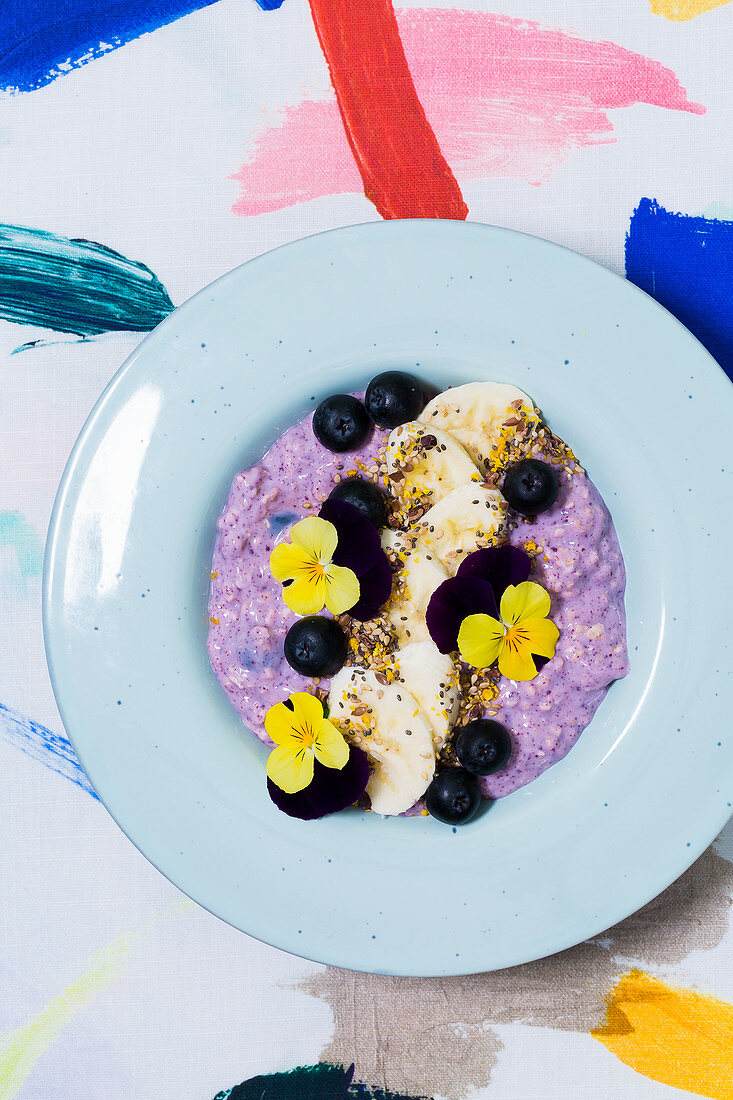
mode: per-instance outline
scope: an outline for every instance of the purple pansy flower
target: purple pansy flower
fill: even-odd
[[[267,787],[271,799],[277,808],[289,816],[303,820],[314,820],[343,810],[355,804],[365,791],[370,775],[370,769],[366,753],[352,744],[349,748],[349,759],[342,769],[338,770],[327,767],[315,760],[313,778],[306,788],[292,794],[286,793],[268,778]]]
[[[359,601],[347,613],[353,618],[364,621],[374,618],[389,598],[392,587],[392,571],[389,560],[382,547],[379,532],[355,507],[347,502],[327,499],[322,505],[319,516],[336,527],[338,542],[333,557],[333,564],[351,569],[359,579],[360,593]]]
[[[460,565],[456,576],[443,582],[431,596],[426,612],[426,623],[431,637],[442,654],[457,650],[460,625],[469,614],[483,613],[498,619],[498,605],[507,586],[520,584],[530,576],[531,560],[524,550],[507,545],[478,550],[467,556]]]

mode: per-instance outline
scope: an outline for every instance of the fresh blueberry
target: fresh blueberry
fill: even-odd
[[[365,404],[367,412],[375,424],[382,429],[391,429],[416,418],[424,407],[424,394],[420,383],[413,375],[400,371],[387,371],[378,375],[370,382],[365,395]]]
[[[344,665],[349,644],[346,635],[335,620],[316,615],[311,615],[298,620],[289,629],[284,642],[284,654],[288,663],[296,672],[309,677],[322,677],[331,676]]]
[[[548,463],[536,459],[526,458],[508,467],[502,487],[502,494],[513,509],[523,515],[533,516],[548,510],[556,501],[559,489],[557,473]]]
[[[490,719],[477,719],[467,724],[459,733],[455,744],[456,754],[460,762],[468,771],[480,776],[488,776],[502,769],[508,761],[512,750],[512,744],[508,731],[500,723]]]
[[[349,394],[336,394],[325,399],[317,406],[313,418],[313,431],[319,442],[330,451],[338,453],[357,449],[367,440],[371,427],[370,420],[361,401]]]
[[[443,767],[437,771],[426,793],[425,802],[429,814],[444,823],[455,825],[465,823],[476,813],[481,801],[481,796],[478,777],[461,767]]]
[[[346,478],[336,485],[329,495],[329,499],[345,502],[351,504],[368,520],[377,528],[383,527],[386,521],[386,504],[383,492],[373,483],[356,476]]]

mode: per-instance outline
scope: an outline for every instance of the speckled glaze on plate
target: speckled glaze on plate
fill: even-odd
[[[283,949],[343,967],[415,975],[456,974],[510,966],[568,947],[611,926],[663,889],[700,854],[726,822],[733,799],[730,676],[729,538],[729,436],[705,426],[732,422],[733,392],[719,368],[685,329],[636,288],[578,255],[532,237],[476,224],[422,221],[374,223],[311,237],[260,257],[202,291],[151,334],[113,379],[83,429],[59,489],[47,546],[44,614],[49,665],[66,728],[95,789],[132,841],[181,889],[231,924]],[[560,436],[569,438],[611,510],[626,562],[630,674],[614,686],[572,752],[536,781],[495,803],[456,833],[429,819],[385,819],[353,812],[304,825],[277,813],[263,784],[266,749],[242,729],[208,666],[206,647],[208,572],[215,524],[232,477],[327,392],[358,388],[385,366],[415,370],[442,386],[482,378],[510,381],[531,393]]]

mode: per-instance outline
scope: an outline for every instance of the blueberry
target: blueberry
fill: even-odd
[[[324,399],[316,408],[313,418],[313,431],[319,442],[330,451],[338,453],[357,449],[367,440],[371,427],[370,420],[361,401],[349,394],[337,394]]]
[[[316,615],[301,618],[293,624],[287,633],[284,644],[284,654],[288,663],[296,672],[309,677],[320,677],[331,676],[344,665],[348,648],[348,640],[342,629],[335,620]]]
[[[476,813],[481,801],[481,796],[478,777],[461,767],[443,767],[437,771],[426,793],[425,802],[430,815],[447,824],[461,824],[466,822]]]
[[[367,412],[377,426],[384,429],[391,429],[416,418],[424,407],[424,396],[422,387],[418,380],[410,374],[398,371],[386,371],[377,376],[370,382],[365,395],[365,404]]]
[[[357,508],[359,512],[377,528],[383,527],[386,521],[386,504],[383,492],[373,483],[353,475],[336,485],[329,495],[329,499],[337,500],[348,503]]]
[[[488,776],[502,769],[508,761],[511,754],[512,744],[508,731],[500,723],[490,719],[477,719],[467,724],[459,733],[455,743],[456,753],[459,761],[468,771],[480,776]]]
[[[524,515],[533,516],[548,510],[556,501],[559,489],[558,477],[552,466],[538,459],[527,458],[508,466],[502,488],[502,494],[513,509]]]

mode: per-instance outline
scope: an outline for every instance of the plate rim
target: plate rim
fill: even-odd
[[[489,971],[463,965],[433,971],[412,967],[397,970],[355,965],[347,960],[348,948],[325,951],[325,944],[320,942],[318,955],[311,954],[296,944],[279,942],[240,927],[191,894],[147,854],[143,845],[135,840],[112,812],[89,774],[66,714],[67,706],[62,700],[63,691],[53,657],[53,592],[58,558],[62,554],[60,524],[80,460],[99,419],[118,386],[132,369],[150,342],[177,323],[180,311],[233,279],[245,268],[250,268],[282,251],[355,232],[398,234],[406,227],[452,232],[487,232],[512,238],[519,237],[571,256],[574,262],[584,264],[616,280],[672,321],[682,337],[694,343],[709,375],[718,379],[729,398],[733,392],[725,372],[700,341],[667,309],[628,279],[577,251],[543,237],[513,229],[479,222],[459,222],[435,219],[396,219],[367,221],[325,230],[289,241],[256,255],[218,277],[177,306],[156,328],[147,333],[114,373],[91,408],[67,458],[54,500],[45,545],[42,584],[42,616],[44,647],[53,691],[65,731],[98,799],[126,837],[148,861],[178,890],[212,915],[258,941],[311,962],[377,974],[417,977],[437,977],[469,975]],[[627,904],[605,905],[603,918],[578,940],[576,933],[532,955],[522,953],[489,970],[494,971],[533,962],[568,949],[595,937],[637,912],[675,882],[711,845],[733,814],[733,809],[712,813],[714,803],[707,806],[707,815],[700,814],[708,824],[705,829],[696,829],[697,840],[677,858],[669,857],[654,874],[650,869],[646,879],[653,885],[630,911]]]

